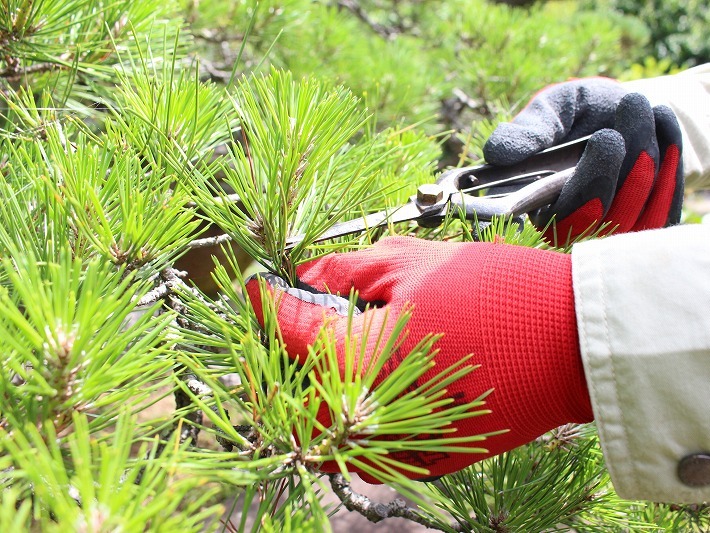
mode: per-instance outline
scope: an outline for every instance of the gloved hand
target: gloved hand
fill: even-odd
[[[652,108],[646,98],[637,93],[629,93],[616,81],[603,78],[588,78],[557,84],[542,90],[512,122],[500,124],[483,147],[486,162],[497,165],[516,163],[543,149],[587,135],[593,134],[572,178],[565,184],[557,201],[531,219],[541,229],[554,217],[556,224],[546,231],[548,241],[563,244],[571,238],[593,232],[603,223],[608,223],[605,231],[624,232],[668,226],[679,222],[684,188],[681,154],[682,146],[681,133],[675,116],[669,107],[663,106]]]
[[[405,305],[414,304],[407,335],[399,352],[404,357],[421,338],[430,333],[444,333],[437,345],[436,366],[422,379],[429,379],[469,353],[475,354],[472,364],[481,366],[448,387],[448,394],[462,402],[472,401],[493,388],[484,401],[492,412],[455,423],[458,433],[451,436],[477,435],[508,429],[506,433],[493,436],[478,444],[488,450],[488,454],[394,453],[398,460],[428,469],[433,476],[451,473],[482,459],[515,448],[564,423],[592,421],[592,413],[579,351],[572,285],[570,256],[561,253],[495,243],[460,243],[432,242],[409,237],[385,238],[364,251],[329,255],[300,266],[297,270],[299,280],[317,290],[347,297],[353,288],[363,300],[381,305],[353,318],[352,331],[358,336],[367,322],[373,332],[389,331]],[[271,277],[269,289],[277,303],[277,319],[288,356],[302,361],[324,323],[333,330],[337,340],[341,364],[348,317],[332,296],[279,286]],[[259,284],[254,278],[247,283],[247,293],[263,326]],[[395,356],[383,369],[381,377],[392,372],[398,363]],[[370,358],[374,337],[367,345]],[[326,464],[324,470],[338,467]]]

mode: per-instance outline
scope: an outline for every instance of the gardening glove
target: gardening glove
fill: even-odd
[[[592,135],[574,174],[564,186],[557,201],[531,218],[539,229],[546,228],[545,236],[550,242],[562,244],[579,235],[593,233],[606,223],[602,233],[635,231],[677,224],[680,218],[684,185],[681,156],[682,145],[680,128],[673,112],[666,106],[651,107],[647,99],[639,93],[627,93],[620,83],[606,78],[588,78],[553,85],[541,91],[512,122],[500,124],[484,145],[484,157],[493,165],[506,165],[516,163],[543,149],[588,135]]]
[[[489,392],[484,406],[490,413],[455,422],[452,437],[478,435],[504,431],[476,444],[487,449],[487,453],[392,453],[399,461],[427,469],[432,477],[454,472],[484,458],[515,448],[562,424],[593,420],[579,349],[572,285],[570,256],[561,253],[498,243],[466,243],[432,242],[409,237],[391,237],[361,251],[330,255],[301,265],[296,271],[300,282],[311,287],[315,292],[287,287],[281,278],[266,277],[268,290],[276,303],[280,334],[290,358],[303,361],[323,325],[331,330],[337,340],[341,374],[343,370],[344,340],[348,324],[346,299],[354,289],[362,300],[377,305],[352,318],[352,335],[361,336],[365,326],[373,333],[367,341],[365,357],[370,358],[379,332],[384,330],[386,339],[401,311],[412,304],[412,314],[400,349],[382,370],[379,379],[391,373],[418,342],[428,334],[444,334],[436,344],[435,366],[421,379],[426,381],[473,352],[472,364],[481,366],[448,386],[448,397],[465,404]],[[264,324],[259,282],[252,278],[245,287],[259,320]],[[325,463],[322,468],[325,472],[338,472],[337,465]]]

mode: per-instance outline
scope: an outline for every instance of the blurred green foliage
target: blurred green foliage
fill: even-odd
[[[644,55],[666,62],[665,66],[669,68],[673,65],[689,67],[710,61],[710,41],[708,37],[708,28],[710,24],[710,6],[706,0],[587,0],[582,4],[593,11],[608,10],[612,13],[620,14],[632,18],[635,23],[642,26],[647,34],[643,49]]]
[[[580,11],[575,2],[542,3],[523,9],[478,0],[420,1],[373,0],[360,2],[295,0],[239,1],[217,0],[191,4],[188,11],[197,39],[214,65],[222,65],[222,71],[230,71],[240,48],[245,46],[238,72],[248,72],[267,63],[289,69],[296,77],[317,73],[318,77],[343,83],[365,102],[382,125],[403,121],[411,124],[424,120],[437,120],[447,127],[457,125],[441,112],[442,102],[452,97],[452,90],[458,89],[468,96],[478,115],[489,116],[507,106],[496,106],[497,102],[521,103],[543,85],[570,77],[595,75],[618,76],[639,56],[643,37],[630,26],[609,18],[604,12]]]

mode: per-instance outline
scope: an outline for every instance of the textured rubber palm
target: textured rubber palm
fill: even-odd
[[[478,444],[488,449],[488,454],[432,454],[416,453],[396,454],[399,460],[426,468],[434,476],[453,472],[481,459],[516,447],[563,423],[591,421],[592,414],[579,352],[569,256],[554,252],[494,243],[439,243],[410,238],[388,238],[363,251],[333,255],[302,265],[298,270],[299,279],[319,291],[347,295],[355,288],[363,300],[383,302],[383,307],[371,309],[353,318],[352,332],[358,336],[368,322],[376,333],[380,327],[390,331],[396,318],[406,306],[413,306],[408,332],[400,350],[383,371],[387,375],[423,336],[432,333],[444,333],[437,346],[436,366],[423,377],[428,379],[469,353],[475,354],[473,364],[481,366],[448,388],[449,396],[460,402],[469,402],[494,389],[486,398],[486,407],[492,413],[456,422],[457,435],[476,435],[509,429]],[[324,323],[335,332],[341,355],[348,320],[333,309],[320,306],[274,288],[278,304],[277,316],[282,338],[290,357],[302,359]],[[259,319],[263,321],[258,282],[247,283],[247,290]],[[370,357],[373,340],[367,345]],[[326,472],[336,466],[325,464]]]

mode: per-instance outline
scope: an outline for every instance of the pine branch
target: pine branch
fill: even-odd
[[[356,492],[352,489],[351,485],[342,474],[333,474],[328,476],[334,493],[349,511],[358,513],[373,523],[377,523],[388,518],[403,518],[412,522],[423,525],[428,528],[444,531],[464,531],[459,524],[453,524],[448,528],[442,528],[439,523],[430,520],[415,509],[407,506],[405,500],[397,498],[386,504],[374,502],[367,496]]]
[[[202,60],[201,66],[207,74],[207,79],[224,84],[227,84],[233,77],[233,72],[227,68],[231,67],[225,62],[219,65],[212,61]]]
[[[165,298],[179,288],[187,287],[181,279],[188,274],[187,272],[174,270],[176,269],[168,268],[161,273],[161,281],[158,286],[146,293],[136,304],[137,307],[149,306]]]
[[[175,422],[175,430],[179,432],[179,442],[197,445],[198,439],[203,418],[203,413],[199,408],[195,408],[194,397],[198,397],[208,401],[213,394],[212,390],[193,374],[186,372],[182,372],[177,368],[177,376],[185,388],[175,388],[174,395],[177,412],[184,410],[188,413]],[[184,424],[182,420],[187,420],[189,424]]]
[[[336,4],[340,8],[348,10],[352,13],[362,22],[380,36],[386,39],[392,39],[401,32],[400,30],[383,25],[373,20],[361,5],[355,0],[337,0]]]
[[[9,81],[17,81],[32,75],[44,73],[62,69],[68,69],[67,65],[50,62],[38,63],[22,67],[18,66],[17,62],[9,61],[8,60],[6,68],[0,71],[0,78],[3,78]]]

